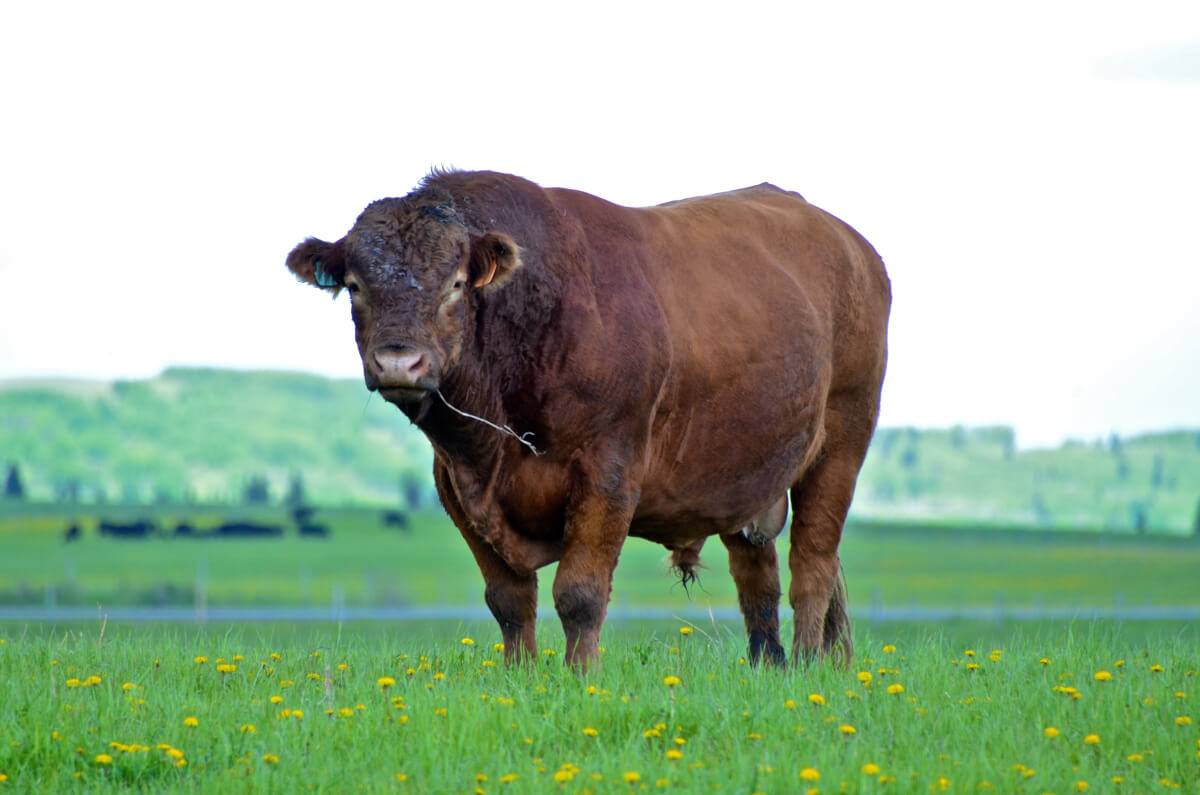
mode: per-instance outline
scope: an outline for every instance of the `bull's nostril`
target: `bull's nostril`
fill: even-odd
[[[427,362],[425,358],[422,354],[417,354],[414,361],[411,362],[408,367],[408,372],[414,379],[421,377],[427,369]]]
[[[389,386],[408,387],[417,386],[418,382],[430,372],[431,360],[424,352],[405,347],[384,346],[372,353],[373,370],[382,385]]]

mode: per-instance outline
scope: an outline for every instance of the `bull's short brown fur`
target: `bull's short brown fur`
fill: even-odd
[[[545,189],[518,177],[489,172],[432,173],[413,194],[369,205],[344,239],[331,243],[309,239],[288,255],[288,267],[304,281],[349,289],[367,386],[378,389],[427,434],[435,452],[434,477],[443,504],[474,554],[485,580],[485,600],[500,625],[509,659],[535,653],[536,569],[558,560],[553,595],[567,638],[567,660],[582,667],[595,657],[619,553],[628,534],[663,543],[686,576],[707,536],[720,535],[727,549],[755,661],[783,662],[778,623],[779,572],[773,535],[783,526],[782,501],[790,493],[789,599],[794,611],[793,659],[809,660],[831,652],[848,662],[852,644],[837,549],[860,467],[875,425],[885,367],[890,285],[882,262],[870,245],[849,226],[794,194],[768,184],[646,208],[626,208],[575,190]],[[433,388],[455,407],[532,436],[539,456],[513,438],[450,410]]]

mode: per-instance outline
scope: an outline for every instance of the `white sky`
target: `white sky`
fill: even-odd
[[[1013,423],[1023,444],[1200,423],[1200,8],[1197,4],[818,4],[786,13],[755,4],[559,3],[519,10],[508,3],[291,4],[272,10],[249,4],[6,3],[0,17],[0,376],[146,376],[172,363],[296,369],[359,376],[347,308],[293,282],[282,265],[287,251],[307,234],[336,240],[371,199],[406,193],[432,165],[496,169],[634,204],[647,204],[771,180],[848,220],[875,244],[890,268],[895,294],[884,424]]]

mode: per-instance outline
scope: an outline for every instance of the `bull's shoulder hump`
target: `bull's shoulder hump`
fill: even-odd
[[[781,198],[785,197],[807,203],[805,199],[800,193],[783,189],[769,182],[764,182],[759,184],[717,193],[691,197],[666,202],[654,206],[664,208],[700,203],[718,203],[728,201],[734,202]]]

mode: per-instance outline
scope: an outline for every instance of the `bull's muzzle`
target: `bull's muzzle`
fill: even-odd
[[[415,347],[399,345],[385,345],[377,347],[369,353],[366,359],[369,378],[368,386],[380,391],[391,399],[393,391],[396,397],[404,397],[410,392],[414,398],[437,387],[436,381],[432,377],[432,358],[429,353]]]

